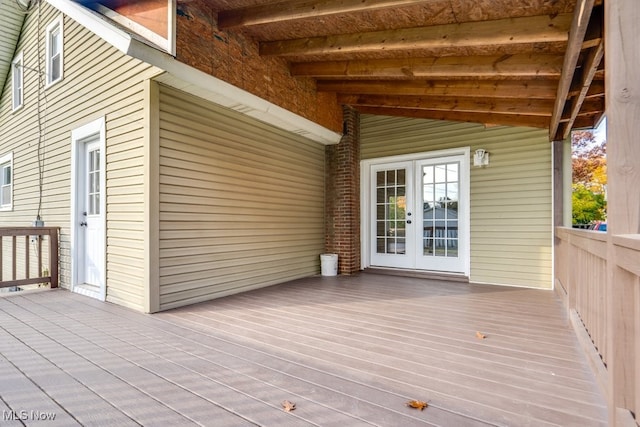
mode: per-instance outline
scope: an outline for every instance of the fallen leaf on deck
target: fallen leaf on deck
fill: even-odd
[[[476,337],[479,339],[485,339],[486,337],[487,336],[479,331],[476,332]]]
[[[281,402],[283,409],[285,412],[289,412],[295,410],[296,408],[296,404],[287,400],[285,400]]]
[[[417,409],[421,410],[421,411],[425,409],[428,405],[426,402],[414,400],[411,400],[406,403],[406,406]]]

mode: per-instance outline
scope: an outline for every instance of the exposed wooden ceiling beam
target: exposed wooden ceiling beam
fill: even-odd
[[[265,42],[260,42],[260,54],[266,56],[295,56],[361,52],[422,49],[458,48],[494,45],[495,47],[527,43],[567,42],[567,30],[571,23],[571,14],[560,14],[554,17],[546,16],[537,16],[434,26],[400,29],[363,33],[337,35]]]
[[[326,0],[322,1],[314,0],[295,0],[293,1],[284,1],[241,8],[221,11],[218,16],[218,28],[224,29],[282,22],[305,18],[309,18],[355,12],[375,10],[400,7],[406,5],[419,5],[425,3],[432,3],[438,0]]]
[[[520,126],[542,128],[547,128],[549,123],[549,117],[518,115],[505,115],[486,113],[467,113],[436,111],[421,110],[367,107],[355,107],[360,113],[370,114],[406,117],[439,120],[470,122],[488,125]]]
[[[303,62],[291,64],[290,68],[292,76],[303,76],[321,78],[359,78],[368,77],[391,78],[461,78],[465,77],[494,79],[503,78],[560,78],[563,60],[563,55],[543,54],[517,54],[515,55],[495,55],[485,56],[410,58],[346,61]]]
[[[422,109],[437,111],[446,111],[501,114],[521,114],[550,117],[553,106],[553,100],[529,100],[486,98],[469,98],[405,96],[349,95],[338,95],[338,103],[358,107],[372,107],[377,106],[389,108]]]
[[[597,71],[599,65],[604,55],[604,39],[598,47],[590,50],[588,55],[583,64],[582,68],[582,72],[579,77],[579,84],[581,89],[578,95],[570,99],[569,116],[570,120],[559,127],[556,138],[565,139],[569,136],[573,123],[581,110],[594,77]]]
[[[557,81],[544,80],[536,81],[473,81],[467,80],[453,81],[437,80],[421,81],[417,80],[411,81],[376,81],[347,81],[321,80],[317,82],[317,91],[347,94],[400,95],[475,97],[517,98],[524,99],[555,99]]]
[[[574,11],[568,43],[563,65],[563,73],[557,89],[556,101],[551,120],[549,130],[549,139],[554,140],[557,136],[558,130],[569,92],[584,40],[594,5],[594,0],[578,0]]]

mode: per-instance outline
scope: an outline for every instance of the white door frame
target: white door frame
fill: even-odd
[[[71,222],[70,226],[71,234],[71,291],[87,295],[104,301],[106,297],[106,145],[105,118],[101,117],[76,129],[71,132],[71,192],[70,196]],[[84,143],[91,137],[98,139],[100,154],[100,187],[104,195],[100,199],[100,216],[98,220],[104,234],[103,239],[104,245],[103,256],[99,259],[101,278],[100,289],[98,293],[86,291],[79,287],[79,269],[84,263],[80,261],[80,257],[84,257],[84,253],[80,249],[83,245],[81,241],[84,235],[80,231],[80,224],[83,220],[79,205],[79,198],[84,196],[79,194],[82,188],[78,183],[81,178],[83,161],[80,157],[84,155]]]
[[[371,166],[379,164],[422,160],[461,155],[465,158],[461,165],[461,178],[462,190],[460,197],[466,199],[467,203],[462,205],[460,215],[469,219],[458,225],[464,237],[459,242],[461,250],[464,254],[464,275],[470,277],[470,221],[471,217],[470,206],[470,146],[459,148],[425,152],[362,160],[360,166],[360,174],[361,228],[360,233],[361,239],[361,268],[364,269],[371,266],[371,247],[372,243],[371,228],[371,180],[370,176]]]

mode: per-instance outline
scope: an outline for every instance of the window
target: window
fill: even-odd
[[[59,81],[63,78],[63,24],[62,17],[59,17],[47,27],[46,34],[46,77],[47,85],[51,85]]]
[[[12,206],[12,154],[8,154],[0,158],[0,210],[10,210]]]
[[[23,84],[24,80],[23,65],[23,55],[21,51],[13,61],[11,66],[12,82],[12,107],[14,111],[20,108],[23,104]]]

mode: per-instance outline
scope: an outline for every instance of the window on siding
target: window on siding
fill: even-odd
[[[46,73],[47,85],[51,85],[63,79],[63,22],[61,17],[52,22],[47,28],[46,33]]]
[[[8,154],[0,158],[0,210],[10,210],[12,207],[12,158],[12,154]]]
[[[23,55],[21,51],[12,62],[11,68],[12,80],[12,107],[14,111],[20,108],[23,104],[24,83],[23,62]]]

